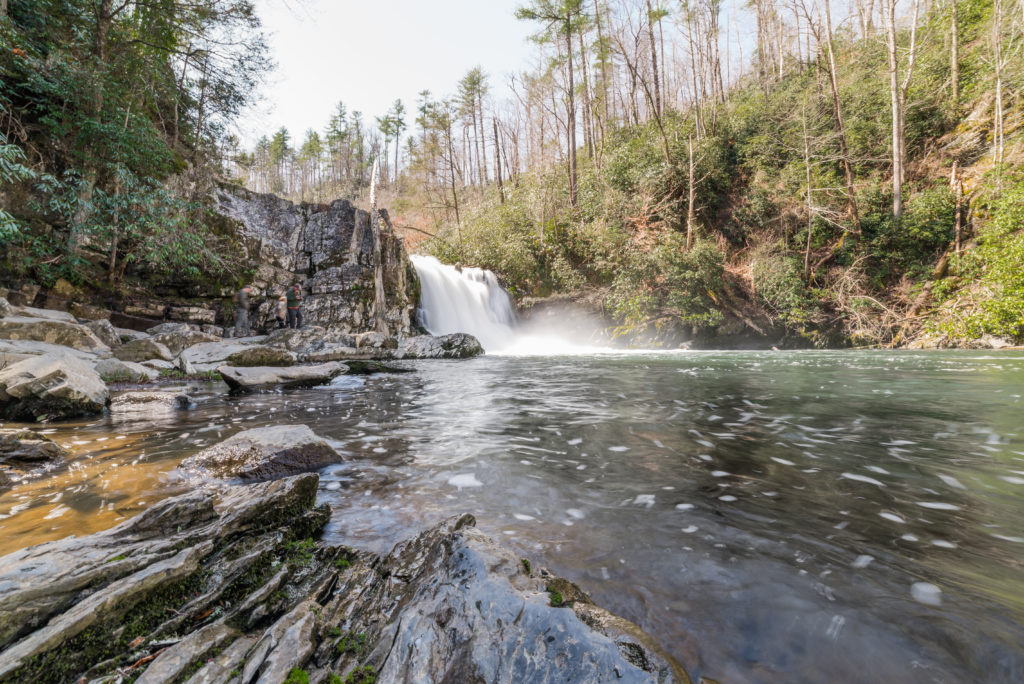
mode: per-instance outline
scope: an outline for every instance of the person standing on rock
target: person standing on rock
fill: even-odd
[[[247,285],[240,290],[236,296],[236,314],[235,337],[247,337],[250,333],[248,310],[249,304],[248,296],[251,291],[251,287]]]
[[[301,328],[302,324],[302,315],[301,310],[302,294],[300,284],[296,284],[289,291],[287,295],[287,302],[288,324],[290,328]]]
[[[287,313],[288,309],[286,296],[281,295],[276,305],[276,317],[278,330],[286,327]]]

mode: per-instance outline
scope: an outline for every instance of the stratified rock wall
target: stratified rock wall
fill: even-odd
[[[355,207],[346,200],[337,200],[329,204],[295,204],[273,195],[254,193],[237,187],[224,185],[217,193],[219,212],[236,222],[249,256],[256,268],[254,302],[266,298],[259,306],[254,322],[259,326],[272,319],[275,300],[296,282],[304,285],[303,315],[305,323],[356,333],[375,329],[374,294],[374,272],[377,265],[370,214]],[[416,299],[416,275],[400,240],[394,233],[386,213],[382,211],[381,244],[386,305],[385,318],[391,335],[410,335]]]

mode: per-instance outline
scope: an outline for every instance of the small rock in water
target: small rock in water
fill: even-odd
[[[859,569],[865,568],[874,560],[874,556],[863,554],[865,555],[860,555],[852,562],[852,567]]]
[[[938,606],[942,604],[942,590],[937,586],[927,582],[914,582],[911,587],[911,594],[914,599],[920,603],[927,605]]]

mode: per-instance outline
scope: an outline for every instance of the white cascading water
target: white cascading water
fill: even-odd
[[[456,268],[442,263],[432,256],[411,255],[411,260],[421,281],[421,300],[420,321],[431,334],[438,335],[462,332],[474,335],[486,351],[496,351],[508,346],[515,335],[516,319],[512,301],[492,272],[477,268]]]
[[[515,355],[535,355],[604,353],[615,351],[607,347],[595,347],[574,342],[570,334],[542,334],[528,333],[518,328],[513,302],[492,272],[478,268],[465,267],[460,269],[443,264],[433,257],[412,255],[411,260],[421,282],[420,322],[431,334],[440,335],[461,332],[475,336],[488,353]]]

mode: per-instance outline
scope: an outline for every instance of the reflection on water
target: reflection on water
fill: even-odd
[[[599,603],[650,630],[697,673],[731,681],[1024,681],[1024,443],[1024,355],[1017,353],[707,352],[662,355],[542,358],[484,358],[461,362],[421,362],[412,374],[346,378],[318,390],[224,398],[218,385],[194,386],[198,408],[176,417],[126,421],[111,417],[57,427],[52,436],[75,452],[69,465],[0,495],[0,553],[43,540],[107,527],[182,486],[167,475],[181,458],[240,429],[266,424],[303,422],[334,441],[346,460],[322,473],[321,497],[336,509],[327,533],[330,539],[378,550],[449,515],[471,511],[482,529],[530,558],[578,581]]]

